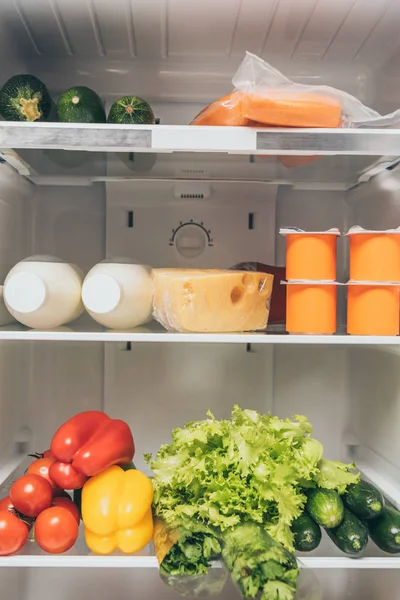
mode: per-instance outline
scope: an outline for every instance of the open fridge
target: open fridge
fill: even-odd
[[[380,231],[400,226],[400,128],[262,129],[243,127],[194,127],[187,125],[206,104],[232,91],[231,79],[247,50],[265,59],[298,84],[326,84],[346,91],[384,115],[400,107],[399,45],[400,5],[396,0],[219,0],[1,0],[0,5],[1,84],[16,73],[31,73],[45,82],[55,100],[62,91],[74,85],[93,87],[108,107],[127,92],[148,99],[158,121],[155,125],[67,124],[51,120],[39,123],[0,121],[0,283],[14,265],[29,255],[53,255],[77,265],[85,272],[107,257],[126,256],[155,268],[228,268],[248,260],[282,267],[285,263],[285,239],[278,234],[281,227],[293,226],[314,232],[336,227],[342,232],[355,225]],[[298,414],[308,416],[328,458],[352,462],[400,509],[400,336],[346,336],[346,287],[338,288],[337,335],[290,335],[272,325],[266,333],[175,333],[153,323],[129,331],[101,328],[86,313],[72,324],[49,330],[25,328],[1,313],[0,348],[0,484],[3,496],[16,475],[26,468],[26,454],[47,448],[58,425],[84,410],[101,410],[130,424],[136,442],[135,466],[149,473],[142,454],[153,453],[170,440],[171,431],[189,421],[204,419],[209,408],[218,419],[229,417],[234,404],[286,418]],[[132,556],[117,553],[102,557],[88,551],[82,532],[73,550],[61,555],[46,554],[33,543],[15,555],[0,557],[0,597],[15,600],[119,599],[174,600],[180,595],[161,581],[152,547]],[[378,600],[399,597],[400,557],[384,553],[371,542],[361,558],[355,559],[342,554],[325,535],[317,551],[299,556],[302,565],[297,600]],[[338,242],[337,281],[349,280],[349,246],[345,237]],[[287,167],[276,157],[297,157],[317,155],[318,160],[302,166]],[[229,581],[218,596],[223,600],[241,597]]]

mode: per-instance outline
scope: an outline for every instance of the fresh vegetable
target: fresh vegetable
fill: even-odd
[[[93,477],[84,485],[82,493],[82,517],[85,527],[85,535],[86,543],[91,550],[99,554],[108,554],[117,548],[123,552],[129,554],[136,552],[151,541],[153,533],[153,523],[151,507],[153,495],[153,488],[150,479],[140,471],[134,470],[125,471],[118,466],[111,466],[103,472]]]
[[[98,411],[87,411],[78,414],[71,418],[58,429],[51,442],[51,451],[57,461],[52,464],[49,472],[52,479],[58,486],[64,489],[76,489],[81,488],[88,477],[98,474],[114,464],[127,464],[132,460],[135,448],[130,428],[124,421],[112,419],[102,412]]]
[[[368,532],[366,527],[362,521],[347,508],[345,506],[343,519],[339,526],[335,528],[326,529],[328,535],[339,549],[348,554],[358,554],[363,550],[364,550],[368,542]]]
[[[218,99],[207,106],[191,121],[190,125],[205,126],[245,126],[250,125],[250,120],[243,116],[241,108],[241,99],[244,95],[240,92],[235,92]],[[260,126],[265,127],[265,125]]]
[[[4,556],[12,554],[20,550],[27,540],[29,532],[28,526],[14,514],[6,510],[0,510],[0,556]]]
[[[333,490],[319,488],[310,491],[308,497],[306,508],[312,519],[318,524],[326,528],[335,528],[339,526],[343,518],[344,512],[343,503],[338,493]]]
[[[254,523],[246,523],[226,532],[223,537],[224,541],[222,557],[225,564],[244,598],[258,598],[262,600],[291,600],[296,590],[296,582],[299,573],[295,557],[286,550],[262,529],[261,525]]]
[[[359,482],[361,475],[352,473],[351,470],[355,468],[355,463],[345,464],[341,462],[322,459],[318,464],[319,469],[315,479],[317,486],[330,490],[336,490],[340,495],[344,494],[349,485]]]
[[[394,554],[400,553],[400,513],[394,508],[390,506],[385,506],[380,514],[377,518],[366,521],[370,537],[379,548],[386,552]]]
[[[0,500],[0,511],[2,511],[7,510],[11,512],[14,510],[14,506],[11,501],[10,496],[6,496],[6,497]]]
[[[48,553],[56,554],[64,552],[70,549],[75,543],[78,537],[79,530],[77,521],[74,515],[67,509],[63,507],[53,506],[40,513],[35,522],[35,538],[39,546]]]
[[[96,92],[85,86],[77,86],[67,90],[60,95],[57,105],[57,114],[61,122],[82,123],[106,123],[106,115],[103,102]]]
[[[56,497],[54,498],[53,499],[52,506],[58,507],[62,507],[68,510],[74,517],[79,525],[80,521],[80,513],[75,503],[70,499],[63,497]]]
[[[224,531],[246,520],[263,523],[267,532],[289,550],[293,551],[293,535],[290,529],[293,520],[302,513],[306,500],[303,487],[313,487],[319,476],[319,465],[323,450],[321,443],[310,437],[312,428],[306,417],[298,416],[292,421],[288,419],[283,420],[271,415],[261,415],[252,410],[242,410],[236,406],[230,420],[217,421],[210,412],[207,420],[188,424],[182,429],[173,430],[173,443],[162,446],[154,460],[147,455],[147,459],[156,476],[153,482],[155,490],[154,507],[155,515],[165,520],[170,527],[183,526],[190,530],[195,521],[214,534],[214,528]],[[332,477],[339,473],[339,479],[336,484],[340,487],[341,471],[335,470]],[[350,482],[358,481],[358,475],[351,475]]]
[[[58,461],[54,461],[49,470],[49,474],[52,480],[58,485],[62,484],[64,488],[72,490],[82,488],[88,477],[75,469],[72,464]]]
[[[50,114],[52,102],[50,95],[45,85],[38,79],[31,75],[17,75],[10,78],[5,84],[0,92],[0,113],[7,121],[31,121],[46,120]]]
[[[34,474],[28,474],[21,477],[14,482],[10,489],[10,499],[15,508],[21,513],[29,517],[37,517],[42,511],[51,506],[53,496],[50,484],[41,476]]]
[[[49,470],[54,461],[54,458],[39,458],[30,465],[27,470],[27,474],[35,474],[40,476],[44,478],[51,486],[53,491],[53,495],[58,495],[62,490],[54,483],[49,474]]]
[[[155,474],[153,481],[154,493],[153,509],[156,518],[164,522],[169,539],[163,551],[156,553],[162,570],[165,566],[171,574],[186,574],[186,568],[193,574],[201,574],[209,567],[212,554],[216,549],[209,550],[216,540],[224,546],[225,536],[248,524],[257,526],[292,553],[294,536],[291,530],[292,521],[302,514],[307,499],[306,490],[315,488],[317,480],[321,478],[320,467],[323,450],[321,443],[311,437],[312,427],[306,417],[296,416],[293,420],[260,414],[252,410],[242,410],[235,405],[231,419],[218,421],[210,412],[206,420],[187,424],[184,428],[173,430],[171,443],[161,447],[154,460],[149,454],[145,458]],[[272,591],[266,584],[277,579],[272,571],[266,570],[258,591],[267,595],[268,600],[281,600],[278,590]],[[333,480],[330,484],[338,488],[343,488],[343,475],[350,468],[337,462],[342,468],[335,467],[332,471]],[[259,553],[260,565],[263,560],[256,535],[254,539],[254,557]],[[359,475],[349,474],[349,484],[358,481]],[[229,568],[237,568],[233,556]],[[292,597],[291,590],[285,590],[287,599]],[[246,546],[245,555],[250,557],[250,548]],[[186,551],[193,557],[186,561]],[[159,543],[155,537],[156,550]],[[247,572],[244,566],[242,577]]]
[[[172,529],[161,519],[155,519],[154,524],[154,536],[153,540],[156,554],[160,567],[160,573],[168,575],[188,575],[192,576],[207,573],[210,565],[210,561],[220,557],[222,549],[220,541],[217,537],[210,534],[206,534],[202,531],[190,531],[183,528],[178,529]]]
[[[45,458],[51,458],[54,460],[55,460],[50,450],[47,450],[41,453],[36,453],[28,454],[28,456],[36,459]]]
[[[155,119],[153,111],[150,105],[144,100],[136,96],[124,96],[112,104],[107,120],[109,123],[128,124],[155,124]]]
[[[377,517],[382,512],[384,505],[384,500],[380,491],[373,485],[365,481],[361,481],[357,483],[349,486],[346,493],[343,497],[343,501],[348,508],[360,518],[365,519],[372,519]]]
[[[319,546],[321,539],[321,530],[319,526],[310,516],[306,510],[299,517],[292,522],[291,529],[294,536],[294,546],[297,551],[308,552],[314,550]]]
[[[289,89],[269,89],[266,95],[247,93],[242,95],[241,102],[241,114],[248,119],[271,126],[284,127],[313,127],[336,128],[340,126],[342,118],[342,108],[340,99],[317,93],[299,91],[295,91]]]

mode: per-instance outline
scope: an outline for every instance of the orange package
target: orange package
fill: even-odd
[[[217,100],[206,107],[191,121],[190,125],[205,126],[246,126],[250,120],[242,116],[241,102],[243,94],[239,92],[234,92]]]
[[[269,90],[265,96],[250,94],[243,94],[240,104],[242,117],[265,125],[281,127],[307,127],[336,128],[341,125],[342,115],[342,107],[339,99],[309,92],[301,92],[278,90]]]

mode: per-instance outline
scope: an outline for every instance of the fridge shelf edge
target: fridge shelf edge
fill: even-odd
[[[156,556],[80,556],[58,555],[43,555],[34,556],[24,555],[18,555],[6,557],[0,557],[0,567],[39,568],[59,567],[70,568],[149,568],[158,569],[158,562]],[[344,557],[307,557],[298,559],[301,567],[308,569],[400,569],[400,558],[388,556],[389,557],[371,557],[355,559]]]
[[[0,122],[0,148],[29,149],[52,149],[120,152],[127,151],[154,152],[214,152],[219,153],[321,155],[400,155],[400,131],[395,129],[263,129],[259,130],[243,127],[195,127],[187,125],[138,125],[90,124],[47,122],[37,123]]]
[[[145,331],[139,329],[130,331],[106,330],[101,328],[84,330],[79,329],[65,328],[50,330],[29,330],[21,326],[0,327],[0,341],[54,341],[67,342],[71,341],[88,342],[131,342],[200,343],[256,344],[322,345],[327,346],[358,346],[390,348],[396,353],[400,352],[400,336],[361,336],[335,335],[292,335],[260,332],[240,333],[184,333],[170,332],[154,326]]]

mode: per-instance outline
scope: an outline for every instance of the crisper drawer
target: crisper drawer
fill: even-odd
[[[90,598],[98,600],[109,600],[113,598],[120,600],[176,600],[183,597],[163,584],[156,569],[50,569],[2,569],[0,576],[1,589],[7,590],[7,597],[11,600],[51,600],[55,597],[59,600],[86,600]],[[398,598],[398,590],[400,583],[400,570],[380,570],[355,568],[346,570],[338,569],[307,569],[302,572],[295,600],[378,600]],[[221,594],[212,597],[222,600],[240,600],[240,595],[228,580]],[[211,597],[203,595],[199,598]]]

